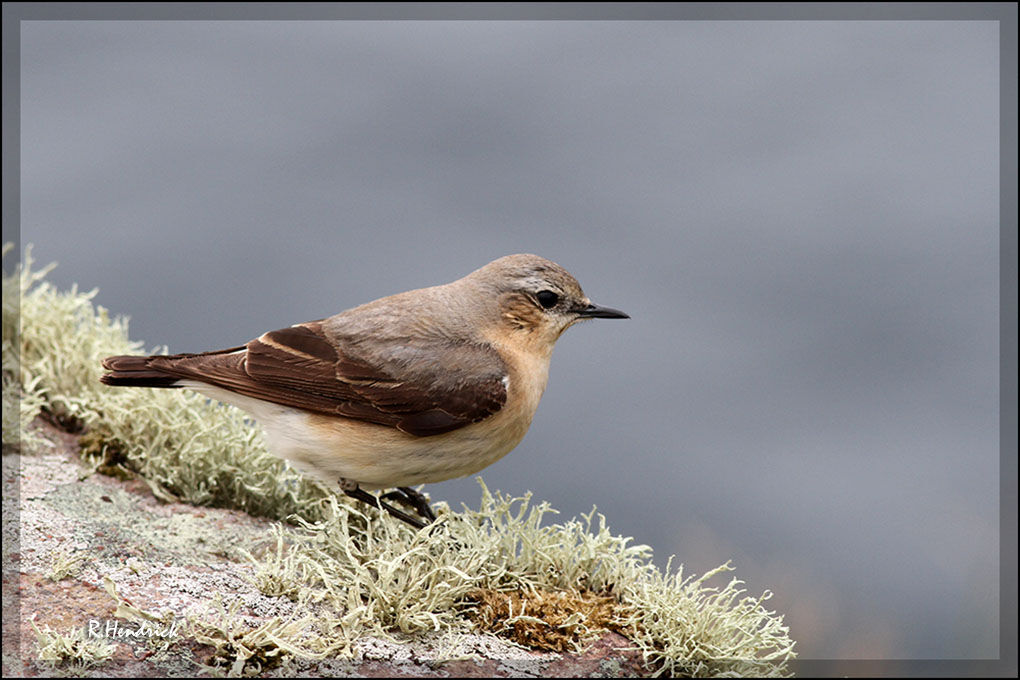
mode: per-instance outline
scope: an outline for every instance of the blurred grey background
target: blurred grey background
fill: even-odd
[[[482,474],[490,487],[550,501],[566,518],[598,507],[614,530],[653,547],[660,566],[671,553],[693,574],[731,560],[752,594],[773,590],[769,607],[785,614],[802,658],[985,658],[998,656],[999,509],[998,444],[999,33],[993,21],[29,21],[21,27],[21,239],[40,262],[59,261],[52,282],[99,289],[98,304],[131,317],[131,337],[178,352],[216,349],[402,290],[448,282],[504,254],[534,251],[575,273],[592,300],[630,312],[630,321],[598,321],[568,330],[555,352],[549,386],[529,434],[515,451]],[[469,478],[426,487],[433,499],[478,505],[479,487]]]

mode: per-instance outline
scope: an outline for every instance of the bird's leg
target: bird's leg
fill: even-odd
[[[346,479],[341,479],[339,483],[341,490],[348,496],[366,503],[380,509],[384,509],[391,515],[419,529],[424,528],[427,523],[400,510],[383,501],[379,498],[367,492],[359,487],[357,483]]]
[[[413,507],[417,510],[419,514],[430,522],[434,522],[437,518],[430,505],[429,498],[424,494],[410,487],[398,487],[409,499],[412,503]]]
[[[436,519],[436,516],[430,507],[428,497],[414,489],[410,487],[398,487],[396,491],[391,491],[381,496],[382,499],[392,499],[405,504],[414,509],[418,512],[420,516],[433,523]]]

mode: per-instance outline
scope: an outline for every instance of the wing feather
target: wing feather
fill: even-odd
[[[266,333],[243,347],[229,351],[147,358],[146,369],[171,376],[198,380],[252,397],[328,415],[337,415],[392,427],[416,436],[430,436],[458,429],[498,412],[506,401],[506,367],[496,350],[489,345],[417,343],[412,339],[379,341],[372,346],[373,356],[369,359],[341,338],[328,338],[320,322],[311,322]],[[421,361],[414,361],[415,352],[426,352]]]

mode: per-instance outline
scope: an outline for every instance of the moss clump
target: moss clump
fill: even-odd
[[[131,469],[132,461],[128,454],[129,448],[124,442],[120,441],[113,436],[110,428],[104,423],[100,422],[81,435],[78,441],[81,453],[84,457],[93,461],[97,472],[125,481],[134,478],[136,472]]]
[[[580,652],[583,647],[583,642],[602,630],[621,629],[621,621],[627,616],[615,598],[589,592],[573,593],[558,591],[522,591],[502,592],[481,588],[468,592],[468,598],[475,603],[475,612],[472,617],[480,628],[505,637],[521,645],[535,649],[563,652]]]
[[[556,512],[546,503],[492,493],[483,484],[480,508],[455,512],[438,503],[439,521],[418,532],[362,504],[354,505],[292,469],[266,452],[259,430],[240,412],[187,391],[110,389],[99,382],[100,360],[107,355],[142,353],[141,346],[128,340],[126,322],[91,304],[95,293],[59,292],[43,279],[47,269],[33,273],[29,249],[24,264],[11,278],[4,274],[4,405],[22,398],[17,425],[23,429],[42,409],[85,426],[84,452],[109,470],[137,472],[163,498],[232,508],[289,522],[276,525],[276,549],[249,558],[255,569],[253,581],[265,595],[288,598],[290,615],[254,625],[238,614],[240,603],[213,598],[206,616],[191,618],[186,634],[217,649],[213,663],[233,674],[259,672],[287,657],[316,659],[355,654],[360,638],[400,633],[495,631],[521,643],[545,649],[578,649],[600,629],[623,630],[643,654],[650,672],[671,675],[710,676],[783,676],[796,654],[781,617],[763,607],[770,594],[747,597],[736,579],[715,586],[728,564],[697,578],[654,566],[651,549],[611,533],[603,517],[593,512],[561,523],[547,522]],[[20,360],[8,361],[8,348],[19,348]],[[22,292],[19,309],[11,289]],[[119,601],[118,612],[130,612],[127,604]],[[20,325],[7,316],[20,311]]]

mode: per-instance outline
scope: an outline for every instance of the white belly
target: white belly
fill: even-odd
[[[197,381],[180,381],[184,385],[209,397],[237,406],[254,417],[264,429],[269,450],[274,454],[291,462],[299,469],[334,484],[343,479],[352,481],[367,489],[407,486],[440,481],[473,474],[499,460],[519,443],[530,425],[541,391],[534,399],[518,400],[519,408],[504,409],[483,421],[446,433],[428,437],[413,436],[390,427],[339,417],[330,417],[248,397]]]

